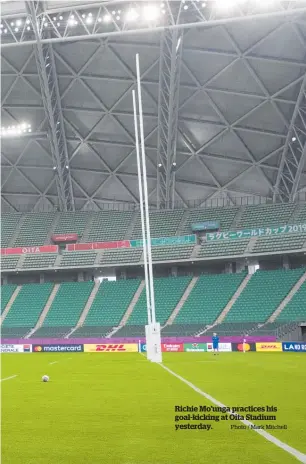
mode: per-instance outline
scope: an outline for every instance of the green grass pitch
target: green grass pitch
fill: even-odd
[[[1,382],[2,394],[2,464],[209,464],[216,461],[222,464],[292,464],[298,462],[295,458],[268,441],[253,430],[233,430],[230,425],[242,423],[234,421],[211,422],[213,430],[175,430],[175,405],[212,406],[209,401],[158,365],[150,363],[140,353],[108,353],[34,354],[2,354],[2,379],[15,375],[15,378]],[[224,353],[214,357],[211,353],[163,353],[163,364],[227,406],[262,406],[273,405],[278,407],[276,424],[288,426],[287,430],[268,430],[271,434],[303,453],[306,453],[306,405],[305,398],[306,376],[306,355],[302,353]],[[50,376],[50,383],[42,383],[41,378],[45,373]],[[263,424],[258,421],[252,421],[259,426]]]

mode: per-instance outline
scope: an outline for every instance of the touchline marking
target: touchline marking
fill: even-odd
[[[1,379],[0,380],[3,381],[4,381],[12,379],[17,377],[19,375],[14,375],[9,377]]]
[[[251,429],[272,443],[295,457],[299,461],[306,464],[306,455],[292,447],[281,441],[275,437],[263,430],[259,429]],[[226,406],[210,395],[204,392],[190,382],[174,372],[163,364],[159,364],[161,367],[180,380],[191,388],[198,393],[203,396],[207,399],[212,403],[220,407],[226,407]],[[240,420],[243,424],[249,426],[253,426],[254,424],[247,420]]]
[[[52,362],[48,363],[51,365],[59,362],[57,361]]]

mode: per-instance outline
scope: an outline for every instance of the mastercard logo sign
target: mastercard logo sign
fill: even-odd
[[[248,343],[242,344],[243,343],[239,344],[238,345],[237,347],[238,351],[250,351],[251,348],[249,344]]]
[[[36,346],[34,349],[35,352],[41,352],[42,351],[42,347],[40,346]]]

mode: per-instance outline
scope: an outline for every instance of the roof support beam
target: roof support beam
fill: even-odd
[[[305,73],[290,124],[282,156],[277,178],[274,189],[273,201],[281,200],[283,202],[294,201],[297,194],[301,175],[305,164],[306,156],[306,75]]]
[[[42,98],[48,123],[48,135],[50,142],[52,155],[57,176],[56,178],[59,203],[60,211],[75,211],[72,183],[69,167],[69,160],[61,105],[61,101],[52,46],[50,43],[41,43],[44,37],[43,28],[43,2],[38,2],[28,1],[26,3],[27,9],[31,17],[36,40],[35,51],[35,55],[41,89]]]
[[[219,26],[225,24],[236,23],[263,19],[276,18],[284,19],[288,18],[297,19],[306,12],[306,7],[299,8],[298,2],[291,1],[285,2],[275,2],[272,12],[257,12],[252,8],[229,11],[227,16],[218,14],[213,5],[211,13],[205,14],[201,13],[196,2],[192,1],[187,15],[179,14],[180,20],[177,20],[173,11],[179,2],[166,2],[171,22],[166,26],[157,21],[153,28],[150,20],[140,28],[128,24],[120,19],[118,20],[111,14],[115,3],[111,2],[103,2],[102,6],[95,6],[78,4],[76,8],[59,8],[47,11],[41,15],[41,19],[47,22],[50,35],[41,39],[42,43],[86,40],[86,39],[111,37],[144,34],[163,31],[166,27],[172,29],[190,29],[204,27]],[[10,20],[15,19],[16,14],[2,16],[4,28],[10,32],[7,36],[2,35],[1,48],[34,44],[38,41],[36,35],[24,28],[21,34],[17,34],[10,26]],[[105,28],[105,23],[96,21],[90,27],[83,18],[80,12],[90,8],[96,18],[106,16],[111,18],[111,22]],[[53,15],[61,12],[65,17],[65,23],[57,23],[52,20]],[[67,25],[67,20],[73,16],[78,19],[78,27],[71,27]],[[117,7],[122,3],[122,8],[126,8],[126,1],[116,2]],[[141,6],[142,2],[135,2],[136,6]],[[30,19],[28,14],[23,20]],[[212,6],[215,2],[209,2]],[[182,7],[181,3],[178,8]]]
[[[179,103],[180,72],[181,68],[182,56],[183,31],[178,29],[166,29],[162,34],[161,38],[160,61],[159,88],[158,123],[157,175],[157,204],[158,208],[163,208],[170,209],[174,207],[175,195],[175,181],[176,159],[177,135]]]

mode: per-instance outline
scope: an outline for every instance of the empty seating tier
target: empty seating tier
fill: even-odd
[[[103,281],[99,288],[83,326],[74,333],[74,337],[79,336],[91,336],[91,327],[96,327],[101,327],[101,337],[107,326],[110,332],[112,328],[118,326],[122,319],[133,297],[139,286],[141,281],[137,279],[129,279],[127,280],[119,280],[115,282]],[[94,332],[94,336],[99,332],[98,328]]]
[[[61,284],[44,321],[42,327],[33,334],[33,337],[38,337],[42,336],[49,337],[56,337],[68,332],[72,327],[76,326],[77,323],[89,297],[93,288],[93,282],[70,282]]]
[[[189,259],[191,256],[194,246],[186,245],[181,245],[177,246],[156,246],[152,247],[152,261],[165,261],[169,260],[178,261]]]
[[[162,326],[166,323],[175,308],[183,295],[185,290],[190,282],[191,277],[175,277],[171,278],[155,278],[154,281],[155,303],[156,319]],[[144,289],[139,298],[127,322],[126,326],[122,327],[119,331],[114,334],[115,337],[126,337],[130,336],[133,337],[144,336],[144,326],[148,323],[146,295],[146,290]]]
[[[288,250],[294,250],[303,248],[306,244],[306,233],[301,233],[299,234],[291,234],[277,235],[258,238],[252,251],[252,253],[263,253],[278,252]]]
[[[138,263],[140,261],[143,251],[141,248],[118,248],[120,249],[105,250],[102,255],[100,260],[100,264],[109,264],[114,266],[120,264]]]
[[[6,337],[9,332],[11,336],[23,336],[31,329],[35,327],[39,317],[47,302],[53,287],[53,284],[49,283],[44,284],[29,284],[23,285],[5,319],[2,326],[2,337]]]
[[[46,242],[51,229],[51,225],[55,217],[55,213],[27,213],[20,227],[19,233],[14,243],[14,247],[27,246],[37,246],[44,245]]]
[[[217,256],[236,256],[244,254],[246,251],[247,246],[249,242],[249,239],[241,239],[233,240],[227,239],[229,240],[224,240],[207,242],[202,245],[200,249],[197,257],[201,258],[205,258]]]
[[[220,224],[220,230],[230,230],[231,226],[238,211],[238,207],[229,207],[227,208],[214,208],[196,209],[188,211],[184,219],[184,225],[180,230],[180,235],[188,234],[192,233],[191,224],[209,221],[218,221]]]
[[[236,301],[231,309],[225,318],[224,322],[235,322],[239,323],[243,322],[264,323],[278,307],[282,301],[302,275],[305,270],[301,269],[293,270],[258,271],[252,276],[243,292]]]
[[[115,211],[104,211],[100,212],[94,213],[91,226],[88,237],[86,241],[91,242],[115,241],[120,240],[126,238],[127,230],[129,226],[131,220],[134,213],[130,211],[123,212]]]
[[[203,335],[212,336],[214,332],[221,336],[240,336],[242,337],[246,335],[256,328],[258,324],[254,322],[248,323],[250,322],[242,323],[244,322],[234,323],[229,323],[223,322],[206,331]]]
[[[205,326],[204,324],[174,324],[172,325],[168,325],[163,328],[161,333],[163,338],[164,337],[176,337],[193,336],[200,332],[200,331],[204,330]]]
[[[93,213],[83,212],[76,212],[72,213],[68,212],[66,213],[60,213],[59,218],[54,231],[54,234],[63,234],[76,233],[78,236],[80,242],[82,237],[82,236],[90,218]]]
[[[306,282],[304,282],[299,289],[293,296],[292,298],[285,307],[279,315],[276,320],[277,323],[284,323],[290,321],[302,322],[306,322]]]
[[[21,213],[12,213],[10,214],[3,214],[1,217],[1,248],[5,248],[9,247],[10,242],[18,226],[19,221],[21,217]]]
[[[18,262],[20,258],[20,255],[2,255],[1,258],[1,269],[4,270],[12,270],[17,268]]]
[[[248,228],[261,227],[278,226],[283,225],[290,224],[290,220],[292,216],[296,206],[296,204],[292,203],[285,204],[262,205],[254,206],[246,206],[238,223],[236,228]]]
[[[150,212],[150,222],[151,238],[166,237],[175,236],[183,216],[184,212],[183,210],[165,210],[161,211],[156,211]],[[136,221],[132,235],[132,239],[138,239],[142,237],[141,220],[140,213],[139,213]]]
[[[14,292],[17,287],[17,285],[9,284],[11,285],[7,285],[1,286],[1,314],[2,314],[6,307]]]
[[[68,252],[63,252],[63,257],[60,263],[60,267],[70,267],[68,268],[74,267],[78,267],[93,266],[95,262],[97,256],[96,252],[89,251],[79,252],[74,252],[66,251]]]
[[[23,270],[24,269],[30,269],[43,268],[45,269],[54,267],[55,261],[57,257],[57,254],[49,253],[47,254],[32,254],[26,255],[22,265]]]
[[[183,305],[180,311],[174,320],[173,324],[195,324],[210,325],[214,322],[225,307],[236,291],[246,275],[245,273],[241,273],[237,274],[219,274],[203,276],[200,276],[196,284],[190,293],[189,297]]]

